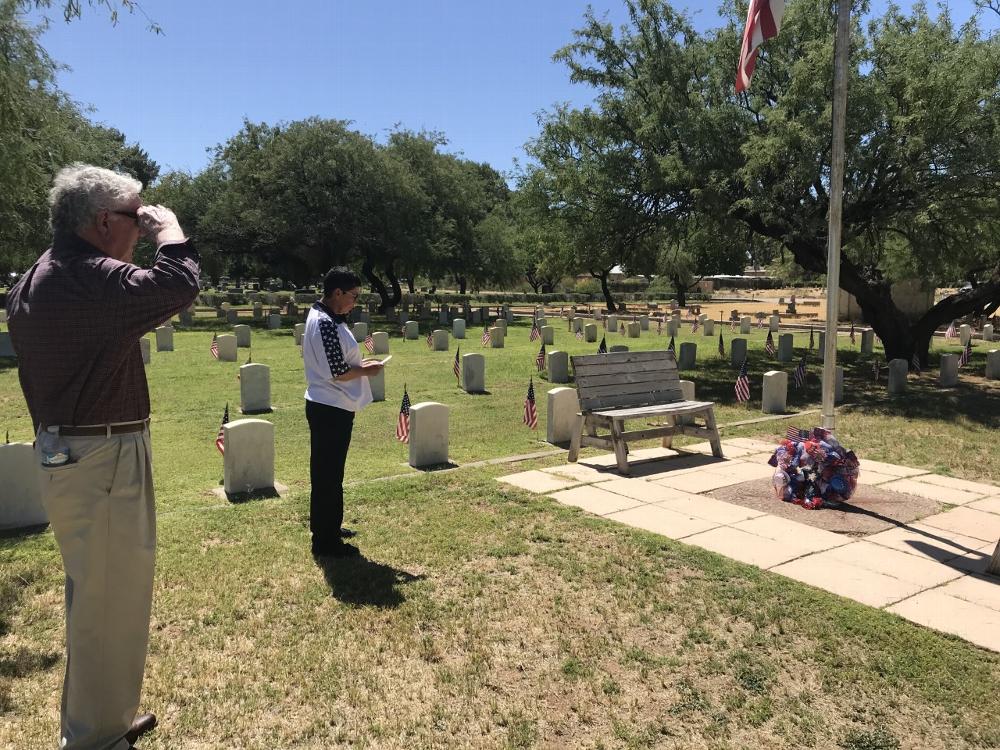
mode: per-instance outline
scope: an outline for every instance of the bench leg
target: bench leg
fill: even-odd
[[[673,433],[662,436],[661,444],[664,449],[672,448]],[[676,427],[676,422],[675,418],[671,416],[667,416],[667,426],[672,427]]]
[[[576,417],[576,425],[572,433],[570,447],[568,457],[568,462],[577,462],[581,445],[581,437],[585,421],[585,417],[581,414]]]
[[[706,427],[710,430],[711,434],[709,439],[713,456],[717,458],[724,458],[721,443],[721,439],[718,431],[713,409],[709,408],[705,415]]]
[[[620,420],[613,420],[611,426],[611,434],[619,472],[626,475],[630,473],[628,464],[626,443],[622,440],[621,435],[623,431],[623,422]]]

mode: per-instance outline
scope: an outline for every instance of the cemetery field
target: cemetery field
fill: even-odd
[[[487,395],[470,396],[457,389],[451,367],[455,352],[431,352],[423,341],[392,339],[385,400],[359,414],[348,466],[347,523],[357,529],[363,558],[318,567],[308,552],[308,434],[303,413],[301,361],[290,332],[254,330],[253,361],[270,365],[276,436],[276,478],[290,488],[286,498],[231,505],[210,492],[221,483],[222,461],[213,443],[226,402],[238,418],[238,364],[216,361],[209,354],[211,331],[176,332],[174,353],[154,353],[148,369],[153,406],[154,470],[159,511],[158,561],[150,651],[142,709],[157,712],[162,725],[141,748],[517,747],[842,748],[985,748],[1000,745],[1000,656],[896,617],[641,530],[621,526],[496,482],[495,476],[566,460],[563,456],[425,474],[406,467],[407,449],[393,437],[404,379],[413,402],[435,400],[450,406],[450,460],[458,464],[545,450],[545,380],[539,381],[527,326],[512,327],[503,350],[479,347],[480,329],[470,329],[461,351],[485,353]],[[839,414],[839,439],[865,458],[918,467],[973,480],[1000,482],[995,456],[1000,389],[982,377],[986,346],[978,342],[969,371],[956,389],[940,390],[934,373],[911,377],[908,395],[890,400],[873,382],[871,362],[841,338],[847,407]],[[0,747],[46,747],[55,744],[63,663],[61,565],[52,534],[0,539]],[[767,368],[793,370],[810,334],[795,333],[796,360],[780,367],[763,353],[763,331],[750,335],[750,408],[733,403],[734,370],[717,356],[718,336],[689,335],[690,324],[676,342],[697,341],[699,365],[681,376],[696,382],[698,400],[715,400],[720,425],[760,417],[760,375]],[[0,370],[0,414],[12,440],[31,440],[31,427],[12,366]],[[725,429],[723,437],[777,438],[788,424],[812,426],[819,414]],[[788,390],[791,412],[818,408],[820,362],[810,356],[806,391]],[[541,423],[536,434],[520,424],[529,375],[534,375]],[[652,331],[635,340],[608,333],[608,344],[664,349],[669,339]],[[575,353],[595,352],[556,321],[555,348]]]

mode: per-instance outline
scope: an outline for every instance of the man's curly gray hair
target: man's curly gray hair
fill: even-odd
[[[94,219],[95,214],[104,209],[114,209],[125,206],[139,195],[142,189],[141,182],[131,177],[106,169],[81,163],[74,163],[59,170],[55,176],[49,195],[50,213],[50,223],[55,234],[72,234],[83,228]]]

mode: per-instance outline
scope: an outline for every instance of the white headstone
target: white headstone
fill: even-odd
[[[381,331],[376,331],[371,334],[373,339],[374,347],[373,354],[389,354],[389,336],[387,332]]]
[[[253,318],[256,322],[263,319],[263,305],[260,303],[254,303],[252,309],[253,314]]]
[[[778,338],[777,359],[780,362],[790,362],[793,358],[794,354],[793,347],[793,335],[789,333],[784,334],[779,334]]]
[[[940,360],[939,383],[940,387],[951,387],[956,385],[958,381],[958,369],[959,355],[955,354],[942,354]]]
[[[769,330],[773,333],[778,331],[780,326],[780,317],[777,315],[771,315],[769,319]]]
[[[301,345],[304,334],[305,328],[305,323],[296,323],[293,328],[293,332],[294,340],[296,345]]]
[[[447,351],[449,347],[449,334],[447,330],[439,329],[435,329],[432,334],[432,349],[435,351]]]
[[[228,361],[235,362],[237,359],[237,343],[236,336],[232,334],[219,334],[216,341],[218,348],[220,361]]]
[[[988,379],[1000,379],[1000,350],[989,350],[986,359],[986,364],[985,377]]]
[[[251,363],[241,366],[239,371],[241,402],[241,411],[245,414],[256,414],[271,412],[270,380],[269,369],[268,365]]]
[[[714,328],[715,322],[714,320],[709,318],[704,321],[703,326],[703,336],[714,336],[715,332]]]
[[[769,371],[764,373],[763,380],[762,412],[780,414],[786,412],[788,379],[787,373],[780,371]]]
[[[193,313],[189,310],[184,310],[179,313],[179,323],[180,325],[189,327],[193,325],[194,318]]]
[[[504,348],[505,328],[500,326],[495,326],[490,328],[491,340],[491,348]]]
[[[554,383],[565,383],[569,382],[568,370],[569,364],[568,352],[553,350],[548,355],[547,369],[549,382]]]
[[[607,315],[607,330],[610,332],[617,332],[618,328],[618,320],[617,316],[613,315]]]
[[[224,460],[224,490],[229,495],[252,492],[257,490],[274,488],[274,425],[265,420],[248,418],[230,422],[223,426],[225,447]]]
[[[417,340],[419,337],[419,321],[409,320],[405,322],[404,331],[405,340]]]
[[[465,339],[466,335],[466,321],[462,318],[455,318],[452,323],[452,336],[456,339]]]
[[[572,332],[574,333],[582,331],[584,332],[587,324],[585,318],[581,317],[575,317],[572,321]]]
[[[667,328],[667,334],[670,336],[674,336],[678,335],[680,327],[681,322],[679,318],[675,317],[668,321]]]
[[[742,316],[740,319],[740,333],[743,335],[751,334],[752,320],[750,316]]]
[[[536,326],[540,329],[548,324],[544,314],[537,314],[535,320]]]
[[[385,400],[385,367],[382,367],[376,375],[369,377],[368,379],[374,402],[381,402]]]
[[[47,515],[41,502],[40,491],[40,479],[48,479],[39,475],[42,470],[31,443],[0,444],[0,485],[3,489],[0,493],[0,530],[11,530],[41,525],[48,522]]]
[[[547,407],[546,438],[547,442],[555,444],[570,442],[573,436],[573,432],[577,427],[577,415],[579,411],[579,402],[576,388],[558,387],[549,390],[547,394]]]
[[[964,346],[971,340],[972,336],[972,330],[970,325],[966,324],[962,324],[959,329],[960,341],[961,345]]]
[[[461,360],[461,373],[462,377],[461,381],[462,387],[467,393],[480,393],[485,392],[485,359],[484,355],[477,353],[463,354]]]
[[[233,326],[233,332],[236,338],[237,344],[238,347],[247,348],[251,346],[251,328],[247,325],[241,324]]]
[[[983,328],[982,337],[984,342],[992,342],[994,335],[994,326],[991,324],[985,324]]]
[[[678,380],[683,399],[687,401],[694,401],[696,392],[695,383],[689,380]],[[690,415],[679,415],[675,418],[676,424],[680,425],[691,424],[695,422],[695,417]]]
[[[631,321],[626,324],[627,330],[627,334],[628,338],[639,338],[640,336],[641,328],[639,322],[635,321]]]
[[[508,321],[503,318],[498,318],[495,322],[495,326],[501,328],[504,332],[506,334],[508,327]]]
[[[866,329],[861,331],[861,354],[869,355],[873,354],[874,346],[874,331],[871,329]]]
[[[410,410],[409,465],[415,468],[444,464],[448,462],[448,407],[442,404],[433,402],[422,402],[412,406]]]
[[[643,315],[639,317],[640,329],[644,331],[648,331],[650,323],[649,316],[647,315]]]
[[[151,363],[151,341],[146,337],[142,337],[139,341],[143,364],[147,365]]]
[[[739,338],[735,338],[731,340],[730,356],[731,364],[735,369],[741,367],[743,362],[746,358],[747,354],[747,339]]]
[[[356,342],[360,343],[364,341],[368,334],[368,324],[363,322],[355,322],[352,327],[352,333]]]
[[[593,323],[589,323],[584,325],[583,329],[586,342],[596,342],[597,332],[597,325]]]
[[[282,324],[281,314],[273,313],[268,316],[268,328],[271,330],[275,330],[280,329]]]
[[[906,391],[907,381],[907,375],[909,367],[909,363],[904,359],[892,359],[888,364],[888,394],[901,394]]]
[[[174,328],[167,326],[160,326],[155,329],[156,349],[157,352],[168,351],[174,351],[173,338]]]
[[[547,346],[554,344],[554,326],[545,325],[540,328],[542,343]]]
[[[696,359],[697,345],[692,342],[684,342],[679,345],[678,368],[681,370],[691,369],[695,367]]]
[[[226,318],[228,323],[233,324],[238,323],[239,318],[237,310],[233,309],[226,310]]]

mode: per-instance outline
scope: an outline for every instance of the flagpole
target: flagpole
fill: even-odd
[[[839,304],[842,205],[844,173],[847,90],[847,77],[849,54],[850,0],[839,0],[835,52],[831,164],[831,175],[829,193],[826,337],[825,341],[822,397],[822,424],[825,429],[835,430],[835,411],[836,343],[837,323]]]

